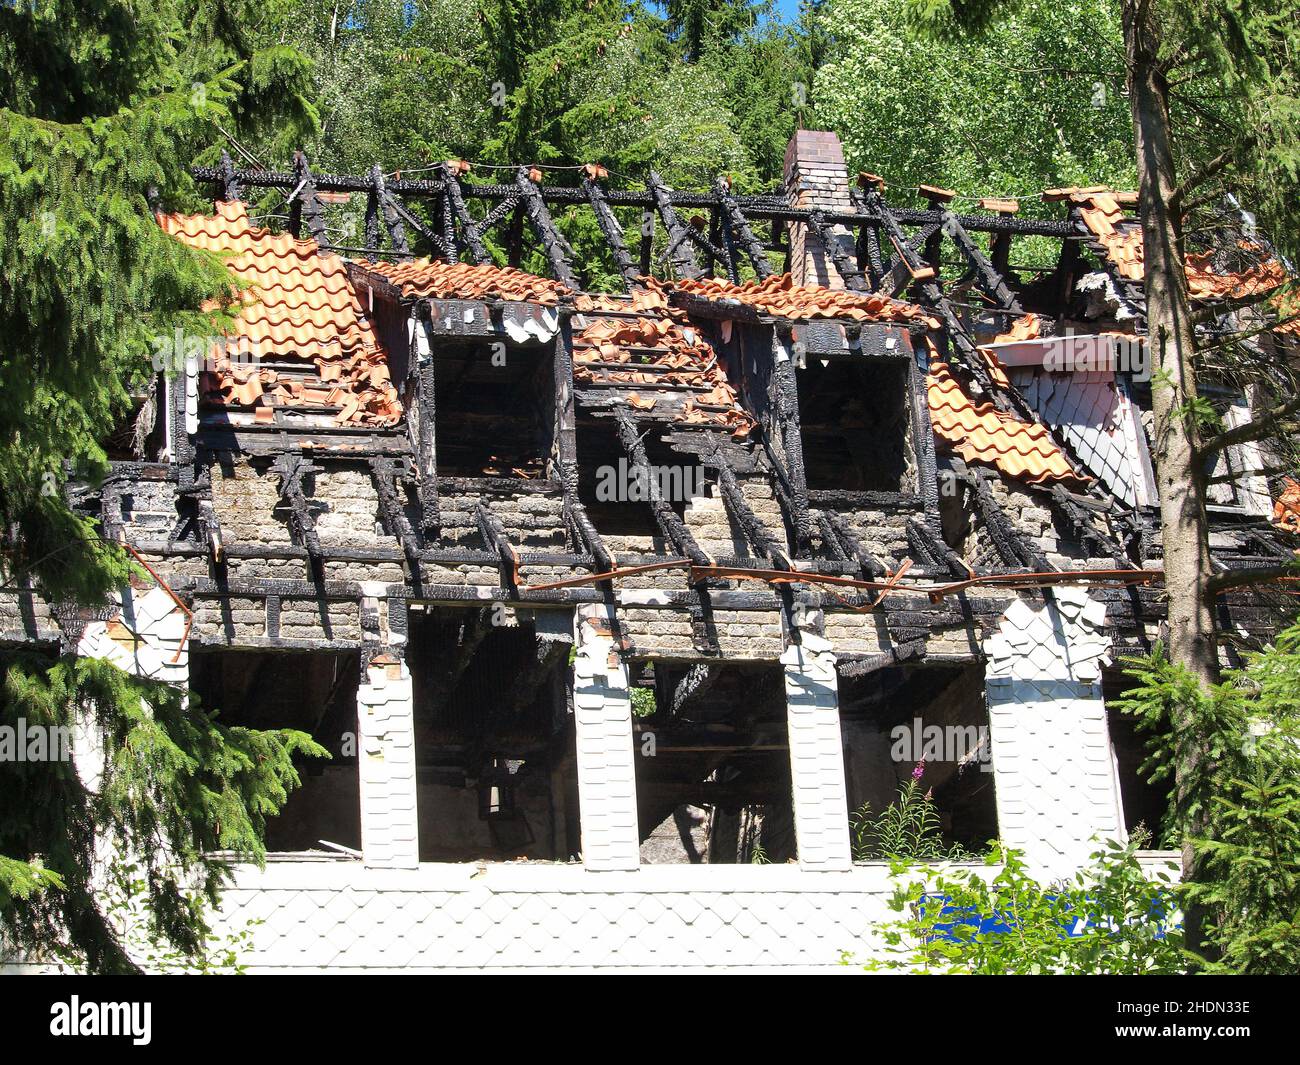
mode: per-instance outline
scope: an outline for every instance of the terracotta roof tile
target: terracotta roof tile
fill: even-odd
[[[1035,484],[1056,482],[1079,483],[1066,457],[1043,426],[1020,421],[988,404],[976,404],[962,389],[945,362],[932,362],[927,380],[927,394],[934,432],[941,441],[966,461],[991,466],[1009,476]]]
[[[212,371],[201,377],[204,402],[217,406],[255,407],[257,421],[272,421],[271,406],[317,405],[319,393],[307,387],[311,380],[288,382],[263,364],[278,361],[303,361],[314,366],[316,379],[338,382],[343,394],[336,422],[379,426],[395,424],[402,417],[402,407],[390,380],[386,361],[340,257],[320,253],[317,243],[251,226],[244,202],[218,202],[215,215],[163,215],[158,219],[164,230],[190,246],[225,255],[228,270],[248,288],[238,297],[239,311],[224,347],[214,345]]]
[[[574,336],[574,376],[578,386],[598,382],[627,386],[624,402],[644,412],[658,407],[662,398],[681,394],[661,388],[665,385],[685,386],[691,391],[680,408],[673,411],[675,419],[690,424],[706,424],[729,430],[736,438],[746,436],[756,424],[718,364],[716,354],[701,334],[655,290],[634,290],[629,299],[597,294],[578,295],[575,306],[587,322]]]
[[[509,267],[449,263],[430,259],[421,259],[401,263],[379,262],[366,265],[366,269],[395,285],[408,297],[475,300],[498,299],[554,306],[566,288],[558,282]]]
[[[1272,523],[1279,528],[1295,533],[1300,533],[1300,483],[1287,476],[1283,480],[1283,489],[1273,506]]]
[[[1127,280],[1140,283],[1144,280],[1143,238],[1139,221],[1124,209],[1136,206],[1136,195],[1096,187],[1049,190],[1043,198],[1050,201],[1065,200],[1078,209],[1081,218],[1119,274]],[[1212,252],[1192,253],[1185,258],[1189,293],[1193,299],[1203,300],[1240,298],[1251,294],[1270,291],[1286,280],[1287,274],[1282,263],[1261,246],[1244,240],[1239,243],[1242,257],[1251,263],[1243,269],[1227,273],[1219,272],[1214,268]]]

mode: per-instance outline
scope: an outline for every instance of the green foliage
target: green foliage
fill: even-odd
[[[899,786],[898,797],[873,818],[866,802],[850,816],[853,857],[855,861],[883,860],[912,862],[959,860],[969,856],[959,845],[950,845],[944,839],[939,814],[928,792],[923,792],[915,779],[910,778]]]
[[[1189,837],[1195,857],[1193,879],[1178,889],[1183,906],[1199,905],[1207,908],[1212,957],[1208,971],[1242,973],[1292,973],[1300,969],[1300,625],[1283,631],[1272,648],[1251,657],[1244,669],[1228,673],[1223,683],[1206,693],[1187,670],[1169,662],[1160,646],[1147,658],[1133,660],[1128,671],[1136,684],[1118,704],[1147,732],[1151,756],[1143,768],[1152,781],[1176,780],[1171,824]]]
[[[987,869],[914,867],[896,863],[895,875],[908,878],[891,898],[891,909],[906,916],[885,926],[881,933],[883,949],[865,968],[915,973],[994,975],[1057,974],[1175,974],[1186,970],[1178,914],[1165,873],[1152,882],[1135,856],[1140,840],[1123,847],[1111,841],[1092,856],[1092,865],[1067,882],[1045,886],[1029,873],[1020,854],[995,846],[986,859]],[[1007,930],[979,932],[977,923],[962,923],[960,918],[997,918]]]
[[[632,714],[633,718],[644,718],[652,716],[657,710],[655,694],[653,688],[643,687],[632,687],[631,692]]]
[[[214,159],[223,135],[295,142],[316,124],[302,55],[277,41],[254,44],[259,26],[284,5],[240,0],[78,0],[32,0],[0,7],[0,461],[1,581],[36,590],[47,600],[97,605],[134,573],[126,557],[66,502],[62,488],[70,469],[94,481],[107,467],[101,441],[152,376],[153,338],[175,331],[210,334],[219,323],[199,308],[231,291],[230,277],[215,257],[189,249],[161,232],[146,196],[153,189],[165,206],[195,207],[201,202],[187,173],[191,162]],[[214,902],[223,867],[205,855],[217,846],[257,858],[263,823],[297,782],[292,756],[322,753],[302,734],[223,729],[166,686],[130,677],[104,663],[6,653],[0,720],[70,728],[88,714],[108,739],[108,761],[98,790],[89,791],[67,761],[0,764],[0,925],[21,950],[75,952],[93,971],[126,971],[133,967],[93,891],[96,831],[141,854],[155,932],[182,953],[198,952],[204,935],[199,898]]]
[[[898,194],[921,183],[939,184],[969,195],[1012,194],[1036,201],[1041,190],[1068,184],[1132,186],[1135,178],[1129,110],[1123,92],[1122,64],[1111,43],[1119,34],[1117,0],[1028,1],[980,37],[965,34],[933,41],[920,36],[910,15],[922,8],[932,16],[948,5],[902,0],[829,0],[819,17],[829,40],[826,61],[817,74],[813,93],[817,123],[838,131],[851,167],[882,174]]]

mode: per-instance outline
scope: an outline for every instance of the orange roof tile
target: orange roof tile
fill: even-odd
[[[1043,426],[1020,421],[987,403],[977,404],[964,392],[945,362],[932,362],[927,379],[927,394],[933,428],[937,437],[966,461],[992,466],[1009,476],[1036,484],[1055,482],[1081,483],[1064,454]]]
[[[935,328],[938,324],[919,307],[881,295],[828,288],[816,285],[806,286],[795,285],[790,274],[771,275],[763,280],[736,284],[717,278],[682,279],[671,281],[642,280],[651,288],[659,287],[668,292],[676,291],[707,300],[737,302],[762,313],[791,320],[824,319],[846,319],[875,322],[901,322],[921,320]]]
[[[390,380],[386,361],[340,257],[320,253],[317,243],[251,226],[244,202],[218,202],[215,215],[162,215],[158,219],[165,231],[192,247],[224,254],[231,274],[248,287],[238,296],[239,312],[224,344],[213,346],[211,372],[203,375],[203,399],[212,405],[258,406],[257,420],[265,421],[264,407],[310,405],[315,401],[298,382],[281,381],[277,372],[262,365],[269,361],[304,361],[313,364],[320,380],[338,380],[347,397],[336,417],[338,424],[391,425],[401,419],[403,409]]]
[[[384,278],[401,289],[407,297],[475,300],[494,299],[537,303],[553,307],[566,289],[561,283],[509,267],[450,263],[425,258],[401,263],[379,262],[366,265],[366,269]]]
[[[1141,283],[1144,279],[1143,237],[1139,220],[1127,213],[1124,208],[1136,206],[1136,194],[1118,192],[1102,187],[1051,190],[1043,195],[1048,201],[1065,200],[1072,204],[1119,274],[1127,280]],[[1240,246],[1243,255],[1253,261],[1245,269],[1229,273],[1217,272],[1213,266],[1213,252],[1191,253],[1185,258],[1189,295],[1197,300],[1232,299],[1270,291],[1286,280],[1286,270],[1282,263],[1261,246],[1242,240]]]
[[[1272,524],[1289,532],[1300,533],[1300,484],[1294,478],[1286,477],[1283,480],[1283,490],[1273,505]]]

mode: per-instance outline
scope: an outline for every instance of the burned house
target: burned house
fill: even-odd
[[[1141,742],[1107,704],[1124,691],[1118,658],[1151,647],[1164,619],[1143,336],[1141,241],[1130,197],[1104,188],[1052,190],[1053,218],[1022,218],[1017,202],[987,199],[960,214],[954,192],[929,187],[908,207],[869,174],[851,182],[833,134],[800,130],[788,146],[785,188],[763,196],[672,191],[653,174],[644,188],[615,189],[594,165],[570,186],[523,167],[506,184],[477,183],[460,163],[418,177],[316,175],[301,156],[289,172],[199,170],[217,193],[212,214],[159,217],[176,240],[222,254],[244,289],[232,331],[203,358],[158,375],[152,427],[83,505],[151,574],[94,616],[19,593],[0,600],[2,639],[69,647],[182,685],[227,723],[306,730],[334,756],[302,766],[303,784],[269,829],[266,869],[241,868],[222,915],[233,927],[256,918],[251,970],[823,967],[867,943],[891,893],[885,864],[855,860],[851,813],[886,806],[906,779],[919,778],[940,809],[945,837],[974,853],[996,836],[1048,877],[1077,869],[1095,838],[1157,828],[1166,797],[1140,779]],[[1294,503],[1274,502],[1258,452],[1229,452],[1213,505],[1215,557],[1232,566],[1277,564],[1297,547]],[[1288,592],[1278,585],[1221,597],[1223,625],[1246,640],[1268,638],[1295,610]],[[1243,284],[1277,282],[1280,265],[1262,245],[1248,263],[1189,259],[1195,298],[1210,307]],[[606,243],[597,264],[576,256],[557,218],[589,211]],[[366,247],[338,247],[330,218],[347,196],[366,199]],[[258,225],[248,200],[270,188],[289,203],[285,232]],[[1017,245],[1031,238],[1057,249],[1051,266],[1018,266]],[[1223,391],[1229,417],[1244,416],[1250,397]],[[1259,340],[1290,352],[1287,334]],[[494,263],[489,237],[512,265]]]

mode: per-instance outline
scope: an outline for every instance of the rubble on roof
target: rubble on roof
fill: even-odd
[[[248,287],[239,295],[239,311],[223,342],[214,345],[199,384],[206,405],[230,411],[251,411],[256,422],[272,423],[276,407],[315,409],[338,425],[389,426],[401,419],[402,407],[389,376],[388,365],[340,257],[321,253],[315,241],[294,239],[250,224],[246,203],[217,202],[215,215],[160,215],[163,229],[191,247],[223,254],[231,274]],[[304,364],[300,373],[292,363]]]
[[[635,289],[628,300],[595,293],[578,297],[573,352],[575,384],[622,385],[628,390],[624,400],[640,412],[670,417],[680,423],[721,427],[741,439],[757,424],[744,407],[704,336],[680,312],[670,309],[659,291]],[[677,398],[680,389],[688,392],[684,401]],[[666,392],[664,386],[673,386],[673,393]]]
[[[1116,271],[1127,280],[1140,283],[1144,280],[1143,239],[1140,221],[1125,208],[1136,208],[1137,194],[1116,192],[1103,186],[1049,190],[1042,197],[1049,202],[1064,201],[1074,207]],[[1189,294],[1196,300],[1230,300],[1270,291],[1286,281],[1286,268],[1274,255],[1260,244],[1241,239],[1234,257],[1240,261],[1236,269],[1225,270],[1214,261],[1221,254],[1211,251],[1189,253],[1185,258]]]

